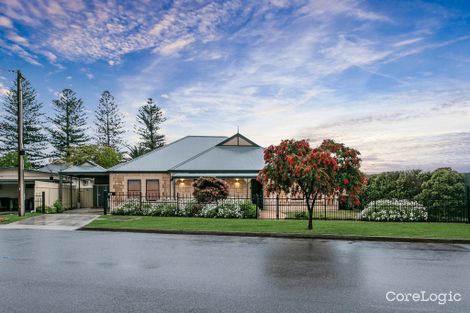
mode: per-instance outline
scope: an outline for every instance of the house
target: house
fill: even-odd
[[[46,205],[50,206],[53,202],[59,198],[60,183],[59,185],[60,177],[59,172],[67,167],[68,165],[61,163],[52,163],[37,169],[27,169],[24,171],[25,187],[25,208],[28,210],[32,210],[40,204],[42,199],[37,198],[41,196],[44,191],[46,200]],[[6,168],[0,168],[0,210],[17,210],[18,192],[18,167],[8,167]],[[70,198],[66,197],[65,202],[70,203]],[[75,181],[72,185],[76,185]],[[69,184],[66,188],[70,188]]]
[[[113,167],[108,170],[110,191],[117,195],[136,194],[145,195],[149,198],[172,198],[178,196],[191,196],[193,191],[192,182],[199,177],[208,176],[221,178],[228,182],[231,197],[250,197],[255,193],[262,193],[262,188],[256,180],[258,173],[264,166],[263,155],[264,149],[243,135],[237,133],[231,137],[217,136],[187,136],[125,163]]]

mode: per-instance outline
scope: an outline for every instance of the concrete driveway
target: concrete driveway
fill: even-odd
[[[401,313],[408,312],[427,313],[436,312],[457,313],[470,312],[470,245],[364,242],[291,239],[144,234],[135,233],[42,231],[28,230],[0,230],[0,311],[13,313],[28,312],[43,313],[84,312],[117,313],[140,312],[188,312],[199,313],[224,312],[257,313],[314,312],[366,312]],[[411,293],[423,291],[430,293],[461,293],[461,301],[442,304],[434,302],[388,301],[386,295],[389,291],[397,293]]]
[[[100,215],[86,214],[66,214],[47,214],[29,218],[16,222],[4,225],[0,225],[0,229],[33,229],[56,230],[70,230],[70,231],[78,229],[86,225]]]

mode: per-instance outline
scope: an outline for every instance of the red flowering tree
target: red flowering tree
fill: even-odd
[[[229,194],[229,186],[227,182],[221,179],[214,177],[201,177],[192,183],[194,188],[193,195],[199,203],[210,203],[227,198]]]
[[[283,140],[279,145],[267,147],[264,152],[265,166],[259,174],[258,178],[265,186],[268,193],[278,193],[283,192],[303,196],[305,199],[308,211],[308,229],[312,229],[313,208],[317,199],[320,195],[340,194],[340,201],[347,201],[352,205],[359,205],[358,195],[362,193],[366,184],[366,177],[360,170],[360,160],[358,151],[347,147],[332,140],[326,140],[318,147],[312,149],[306,140]]]

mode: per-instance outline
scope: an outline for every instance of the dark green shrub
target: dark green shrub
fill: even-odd
[[[240,204],[240,208],[243,214],[243,218],[256,218],[257,216],[257,214],[256,205],[250,202],[244,202]]]
[[[53,207],[55,211],[55,213],[63,213],[64,211],[63,205],[62,204],[60,200],[56,200],[53,205]]]

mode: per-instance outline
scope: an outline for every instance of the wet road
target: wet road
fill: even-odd
[[[470,246],[460,245],[363,242],[262,238],[250,238],[92,232],[76,232],[36,230],[0,230],[0,312],[265,312],[470,312]],[[428,293],[461,293],[461,302],[447,302],[444,306],[433,302],[387,302],[385,294],[389,291],[408,293],[424,291]]]

